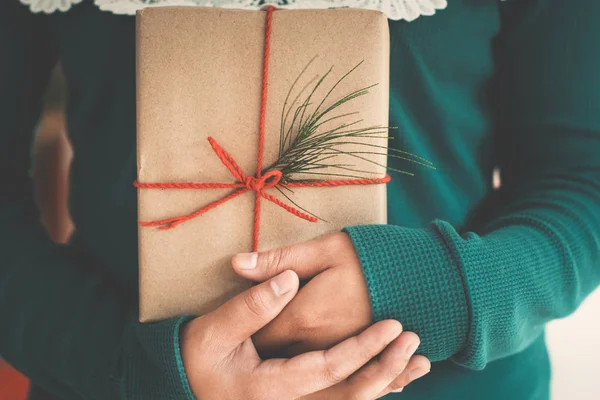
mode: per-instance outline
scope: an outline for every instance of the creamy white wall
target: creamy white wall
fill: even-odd
[[[552,400],[600,400],[600,288],[589,297],[574,314],[565,319],[554,321],[548,326],[547,337],[552,363],[553,372],[552,389],[553,393]]]

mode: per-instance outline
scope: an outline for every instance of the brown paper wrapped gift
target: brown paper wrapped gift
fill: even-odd
[[[208,142],[207,137],[213,137],[237,163],[247,176],[257,176],[257,155],[265,40],[266,12],[185,7],[161,7],[142,10],[137,14],[137,142],[138,182],[237,182]],[[372,11],[340,9],[336,10],[278,10],[272,13],[264,136],[264,168],[277,161],[280,142],[280,127],[285,99],[297,77],[323,76],[333,65],[330,80],[316,91],[328,90],[341,76],[362,62],[334,91],[343,94],[374,84],[369,93],[341,106],[337,114],[359,111],[360,126],[387,126],[388,115],[389,38],[387,21],[383,14]],[[229,262],[234,253],[252,251],[256,191],[249,191],[172,229],[139,226],[140,321],[151,321],[184,314],[201,314],[213,309],[250,285],[234,274]],[[288,194],[293,204],[274,188],[264,190],[289,205],[298,205],[320,218],[317,222],[308,222],[268,201],[262,199],[258,250],[264,250],[306,240],[353,225],[386,222],[386,189],[384,184],[352,186],[296,188]],[[189,214],[233,192],[232,188],[171,190],[140,188],[139,192],[139,221],[152,221]],[[353,165],[374,176],[385,176],[385,157],[378,157],[376,165],[357,158],[342,155],[334,162]],[[379,136],[360,140],[386,147],[387,139]],[[311,176],[293,176],[297,179],[315,178]],[[356,115],[347,116],[348,121],[356,120]],[[365,153],[364,158],[376,157]]]

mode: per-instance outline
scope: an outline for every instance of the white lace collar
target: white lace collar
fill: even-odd
[[[446,8],[448,0],[267,0],[263,3],[276,5],[281,8],[293,9],[304,8],[318,8],[347,7],[378,10],[386,14],[389,19],[411,21],[422,15],[433,15],[437,10]],[[162,6],[204,6],[230,8],[259,9],[262,5],[259,0],[94,0],[95,5],[102,10],[117,14],[134,15],[136,11],[145,7]],[[52,13],[58,11],[65,12],[75,5],[82,2],[82,0],[19,0],[24,4],[28,5],[32,12]]]

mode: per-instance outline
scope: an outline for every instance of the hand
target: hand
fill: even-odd
[[[237,273],[246,278],[258,282],[263,281],[287,269],[294,270],[302,280],[310,279],[286,308],[270,323],[253,336],[253,341],[260,353],[268,356],[285,354],[289,356],[312,350],[323,350],[363,330],[372,323],[371,309],[365,280],[356,253],[349,237],[343,232],[306,242],[257,254],[253,253],[239,254],[233,258],[232,263]],[[427,358],[419,355],[410,357],[412,353],[408,351],[403,354],[408,365],[403,373],[387,386],[386,393],[400,389],[429,372],[431,364]],[[419,346],[418,335],[404,331],[399,340],[406,336],[412,337],[416,344],[413,351]],[[329,399],[317,393],[309,399]]]
[[[417,347],[418,341],[413,333],[401,333],[401,325],[393,320],[382,321],[370,327],[360,334],[324,351],[309,352],[290,359],[275,359],[264,361],[260,359],[250,337],[279,314],[298,292],[298,275],[291,271],[284,271],[268,281],[256,286],[237,296],[215,311],[195,319],[186,324],[181,334],[181,349],[184,367],[193,393],[199,399],[235,400],[239,399],[256,400],[294,399],[312,395],[311,400],[328,399],[373,399],[393,389],[395,380],[401,378],[410,357],[409,353]]]
[[[339,400],[362,399],[378,399],[392,392],[401,392],[405,386],[429,372],[431,365],[428,359],[419,355],[412,355],[420,343],[417,335],[411,332],[402,332],[400,336],[390,344],[379,358],[372,361],[347,380],[328,389],[303,397],[302,400]],[[398,374],[398,371],[402,371],[399,375],[380,391],[381,384],[390,380],[390,378]]]
[[[258,282],[268,279],[285,270],[294,270],[302,280],[310,279],[293,300],[275,320],[253,336],[253,340],[261,355],[269,356],[278,355],[294,355],[313,350],[323,350],[362,331],[372,323],[372,315],[367,287],[356,252],[348,235],[344,233],[338,233],[302,243],[261,253],[247,253],[234,256],[232,263],[236,272],[243,277]]]

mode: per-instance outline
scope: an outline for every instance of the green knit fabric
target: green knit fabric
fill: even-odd
[[[421,352],[434,361],[450,358],[464,367],[481,370],[490,362],[521,352],[542,335],[546,322],[570,314],[600,282],[600,75],[600,55],[589,51],[587,35],[594,35],[596,28],[588,12],[600,10],[598,3],[573,4],[559,1],[525,2],[506,11],[504,24],[507,34],[498,38],[497,53],[498,84],[494,105],[502,110],[497,155],[503,181],[502,189],[488,197],[459,228],[446,221],[436,220],[426,229],[391,225],[350,227],[346,229],[355,244],[365,274],[376,319],[394,318],[421,335]],[[450,143],[451,156],[465,159],[465,151]],[[440,188],[438,201],[449,200],[450,193]],[[435,83],[436,71],[420,74]],[[393,192],[388,201],[393,206],[396,200]],[[394,224],[397,213],[392,212],[390,224]],[[439,173],[449,173],[445,163]]]
[[[137,300],[131,289],[124,289],[123,282],[102,272],[103,267],[74,241],[71,246],[58,246],[50,242],[40,225],[28,175],[31,136],[40,106],[41,91],[48,76],[49,67],[56,59],[56,50],[51,44],[48,24],[44,17],[30,15],[19,2],[1,2],[0,7],[0,45],[2,61],[0,65],[0,121],[0,268],[0,354],[33,381],[31,399],[88,399],[92,400],[125,399],[185,400],[194,398],[187,381],[180,354],[179,341],[180,326],[190,317],[181,317],[150,324],[139,324],[137,316]],[[115,235],[122,233],[115,227]]]
[[[375,320],[381,320],[391,318],[401,321],[405,329],[417,332],[421,335],[420,353],[435,357],[437,361],[449,358],[465,345],[469,316],[461,277],[453,261],[451,252],[444,246],[442,235],[435,229],[412,229],[389,225],[383,226],[369,225],[371,226],[350,227],[346,229],[355,244],[366,277]]]
[[[366,277],[375,319],[395,318],[422,337],[420,352],[434,361],[431,373],[389,398],[408,400],[510,399],[549,400],[550,366],[544,338],[545,323],[571,313],[600,282],[600,51],[600,2],[593,0],[449,0],[447,9],[411,22],[391,22],[390,126],[398,127],[390,144],[432,160],[438,169],[434,172],[390,157],[392,167],[414,170],[416,177],[394,176],[388,187],[388,225],[347,227]],[[30,400],[146,400],[193,399],[182,365],[179,344],[180,327],[189,316],[149,324],[137,323],[137,222],[135,128],[135,18],[102,12],[87,0],[65,13],[32,16],[18,0],[0,0],[0,354],[34,382]],[[50,69],[60,58],[68,86],[68,132],[75,153],[70,176],[70,211],[77,228],[69,245],[52,244],[40,225],[29,173],[31,142]],[[495,166],[501,169],[502,188],[494,190],[491,178]]]
[[[137,332],[125,336],[130,340],[125,341],[123,348],[124,357],[120,366],[121,377],[120,396],[126,399],[146,398],[150,399],[157,398],[171,400],[194,400],[195,398],[188,383],[186,374],[180,354],[179,337],[181,324],[187,321],[192,317],[180,317],[150,324],[135,323],[133,327]]]

